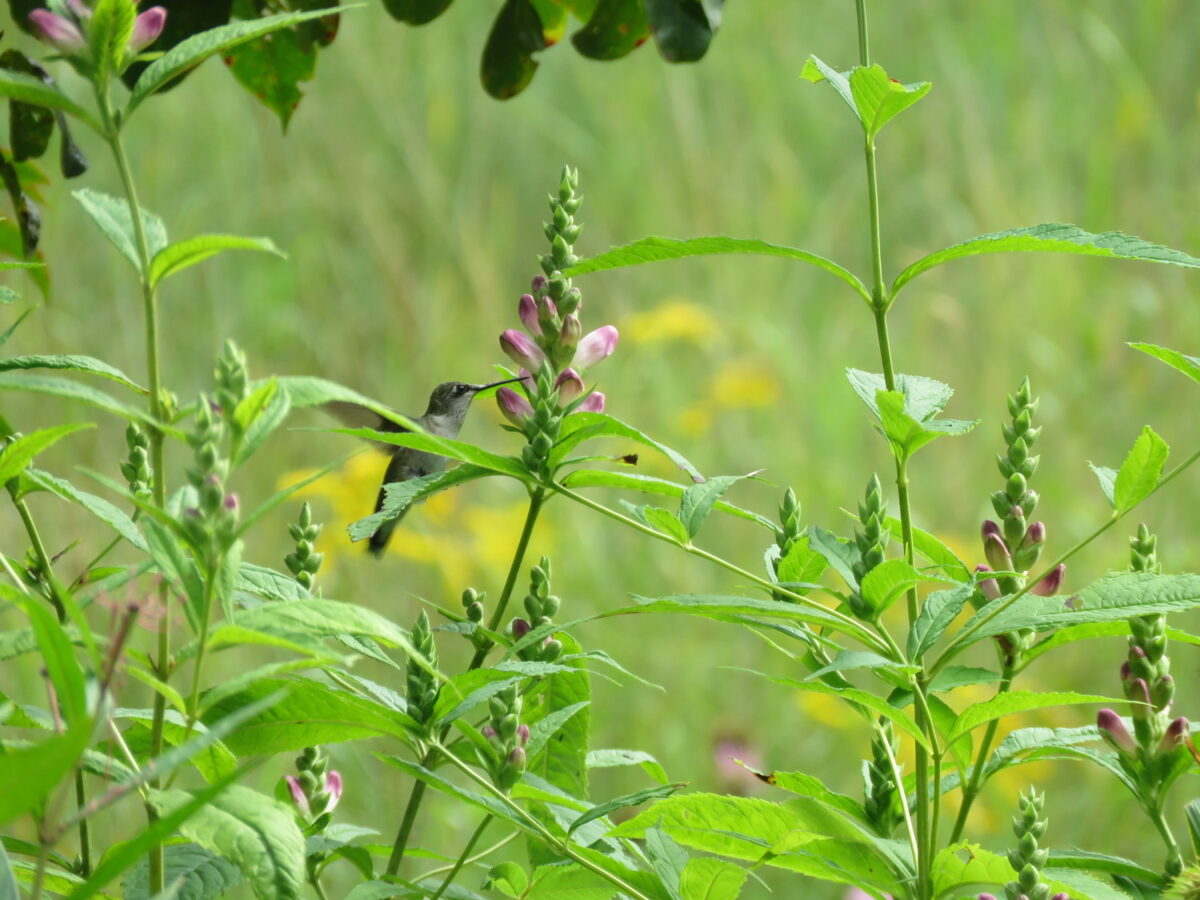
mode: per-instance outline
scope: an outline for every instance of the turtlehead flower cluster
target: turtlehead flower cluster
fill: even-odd
[[[581,319],[582,294],[562,272],[578,261],[572,246],[583,228],[573,218],[584,198],[577,193],[578,172],[565,168],[557,194],[549,197],[553,220],[544,227],[552,248],[539,259],[543,272],[532,280],[531,291],[520,297],[517,312],[527,331],[508,329],[500,335],[501,350],[518,366],[523,379],[520,391],[502,387],[497,394],[498,407],[509,422],[533,444],[540,445],[534,455],[544,460],[557,437],[562,417],[576,411],[603,412],[605,405],[604,394],[588,390],[582,373],[611,354],[619,341],[616,327],[607,324],[584,335]]]
[[[518,617],[511,622],[510,631],[514,640],[519,641],[533,630],[552,623],[552,618],[560,608],[560,599],[550,593],[550,559],[543,556],[538,565],[532,568],[529,592],[524,599],[524,607],[528,618]],[[517,650],[521,659],[529,661],[552,662],[561,655],[563,648],[561,642],[548,635],[545,639]]]
[[[863,773],[865,784],[864,809],[868,819],[879,835],[887,839],[904,820],[900,794],[896,784],[892,761],[899,752],[899,745],[892,722],[881,716],[876,725],[871,742],[872,758],[864,764]]]
[[[883,562],[891,534],[886,525],[886,503],[883,497],[881,483],[874,473],[868,483],[864,499],[858,506],[859,526],[855,534],[855,543],[858,554],[851,569],[860,586],[867,574]],[[869,608],[858,590],[850,597],[850,604],[855,615],[864,619],[876,619],[882,611]]]
[[[148,499],[152,494],[152,472],[149,459],[149,440],[145,433],[134,423],[130,423],[126,430],[126,440],[129,453],[126,461],[120,464],[120,469],[128,484],[131,493],[142,499]]]
[[[197,495],[197,505],[185,510],[183,526],[204,564],[210,571],[214,569],[221,554],[233,544],[238,517],[238,499],[236,494],[226,493],[224,481],[228,473],[229,463],[221,451],[225,430],[224,423],[210,397],[202,394],[198,400],[193,430],[189,438],[194,454],[194,465],[186,471],[187,478]]]
[[[1070,900],[1068,893],[1062,892],[1051,895],[1049,886],[1041,881],[1041,871],[1048,859],[1048,850],[1038,848],[1038,840],[1044,836],[1048,824],[1046,819],[1039,819],[1045,797],[1032,789],[1028,795],[1022,795],[1019,800],[1020,816],[1013,819],[1013,831],[1018,840],[1017,847],[1008,851],[1007,856],[1010,864],[1017,874],[1017,880],[1005,884],[1006,900]],[[977,900],[997,900],[991,893],[980,893]]]
[[[426,727],[432,725],[434,710],[440,687],[436,678],[425,668],[409,657],[406,668],[406,699],[408,707],[407,711],[411,718]],[[414,648],[432,668],[437,668],[437,649],[426,613],[422,610],[410,633],[410,639]]]
[[[297,582],[307,590],[311,591],[315,585],[316,577],[323,560],[323,554],[314,552],[314,544],[322,529],[323,525],[313,523],[310,506],[306,501],[301,508],[298,522],[289,525],[289,533],[295,543],[295,550],[285,556],[285,564]]]
[[[520,779],[527,762],[525,749],[530,737],[529,727],[519,721],[522,705],[521,697],[517,686],[513,685],[500,692],[489,700],[490,723],[480,731],[492,747],[492,755],[484,763],[494,784],[506,794]]]
[[[153,6],[138,14],[136,0],[97,0],[92,6],[82,0],[51,0],[48,8],[38,8],[28,13],[28,20],[38,38],[52,46],[73,63],[86,69],[97,67],[112,67],[118,75],[135,60],[138,54],[157,39],[165,26],[167,11],[163,6]],[[97,59],[96,54],[116,51],[114,59]]]
[[[461,603],[467,620],[476,627],[467,633],[468,639],[478,652],[485,653],[493,647],[494,643],[482,629],[485,612],[483,602],[486,598],[486,593],[472,588],[466,588],[461,595]]]
[[[327,817],[322,823],[322,818],[327,816],[337,807],[343,792],[343,783],[339,771],[329,768],[328,757],[316,747],[306,747],[295,760],[298,775],[285,775],[287,789],[295,806],[303,817],[318,826],[318,830],[328,823]]]

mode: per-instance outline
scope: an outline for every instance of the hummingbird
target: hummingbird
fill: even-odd
[[[485,384],[450,382],[440,384],[432,391],[425,413],[412,419],[430,434],[450,439],[457,437],[475,396],[484,390],[523,380],[520,376]],[[448,463],[447,458],[436,453],[379,442],[377,446],[391,454],[375,506],[375,513],[383,509],[387,485],[443,471]],[[384,433],[405,433],[410,430],[360,405],[346,402],[328,404],[332,412],[349,425],[360,427],[367,426]],[[369,539],[368,550],[376,557],[382,553],[404,513],[382,524]]]

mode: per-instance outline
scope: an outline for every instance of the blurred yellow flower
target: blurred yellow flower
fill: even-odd
[[[669,299],[655,308],[631,315],[621,326],[622,336],[631,341],[643,343],[677,340],[701,344],[709,342],[720,334],[719,322],[704,308],[683,299]]]
[[[781,392],[779,381],[760,364],[749,361],[732,361],[724,364],[712,378],[709,393],[712,402],[716,407],[730,409],[769,407],[777,403]]]

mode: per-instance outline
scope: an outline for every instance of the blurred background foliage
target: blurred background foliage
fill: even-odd
[[[727,6],[721,31],[699,66],[664,66],[648,48],[616,64],[547,52],[537,79],[518,97],[500,104],[480,90],[478,61],[490,20],[459,3],[425,29],[401,27],[376,5],[347,14],[287,130],[212,62],[144,111],[127,134],[144,201],[180,236],[207,230],[269,235],[290,253],[289,262],[223,256],[163,289],[166,381],[185,399],[205,385],[223,339],[233,337],[248,351],[255,373],[315,374],[336,380],[416,414],[438,381],[488,379],[541,249],[545,198],[565,161],[581,170],[585,254],[650,233],[681,237],[722,232],[808,248],[862,271],[869,260],[860,131],[834,93],[797,77],[808,52],[844,69],[858,60],[850,2],[782,3],[740,0]],[[1200,6],[1180,0],[1071,0],[975,4],[915,0],[872,6],[872,55],[898,80],[932,80],[934,91],[880,139],[884,262],[891,273],[929,251],[976,234],[1040,222],[1068,221],[1093,231],[1116,228],[1196,254],[1199,250]],[[941,534],[972,564],[981,560],[977,530],[1001,481],[994,466],[1005,397],[1027,373],[1042,398],[1039,489],[1052,555],[1092,529],[1108,512],[1085,462],[1117,466],[1142,424],[1151,424],[1183,455],[1200,442],[1194,386],[1123,344],[1138,339],[1200,353],[1200,281],[1170,267],[1046,256],[1000,256],[950,264],[910,286],[892,316],[898,370],[948,381],[958,392],[947,414],[984,421],[971,436],[933,446],[911,466],[917,524]],[[581,277],[588,327],[613,322],[623,331],[618,352],[595,371],[611,412],[678,448],[708,474],[765,470],[728,499],[772,514],[784,484],[796,487],[806,521],[848,533],[850,509],[874,469],[888,482],[888,455],[842,375],[844,366],[878,369],[871,317],[851,293],[821,271],[779,260],[724,257]],[[601,647],[666,691],[596,679],[595,745],[646,749],[696,789],[760,790],[724,758],[731,754],[764,768],[818,771],[835,787],[855,794],[869,733],[830,698],[794,694],[726,667],[786,671],[786,661],[755,636],[715,623],[667,618],[595,623],[579,630],[584,645]],[[343,526],[370,510],[384,460],[368,452],[309,489],[328,562],[320,583],[326,596],[365,603],[406,624],[425,598],[450,607],[467,584],[497,594],[524,506],[516,484],[481,482],[433,499],[408,517],[382,562],[348,544]],[[142,340],[133,280],[57,180],[44,190],[52,295],[11,340],[6,353],[80,352],[141,372]],[[552,554],[564,619],[612,606],[628,595],[747,590],[727,575],[558,500],[539,523],[530,555]],[[1132,801],[1073,762],[1024,767],[996,780],[973,812],[973,836],[1000,844],[1018,787],[1036,779],[1049,790],[1050,844],[1088,846],[1159,862],[1149,827],[1113,828],[1112,821],[1140,821]],[[346,451],[343,436],[283,431],[235,487],[249,503]],[[1190,473],[1144,507],[1168,571],[1197,569],[1200,476]],[[403,776],[381,770],[362,744],[330,748],[347,781],[346,818],[394,829]],[[1022,676],[1042,686],[1116,693],[1122,648],[1116,640],[1044,659]],[[44,468],[93,467],[113,476],[124,449],[121,428],[111,422],[47,453]],[[30,500],[57,549],[82,538],[66,558],[80,566],[105,535],[53,497]],[[752,524],[712,519],[699,543],[754,568],[770,536]],[[1069,566],[1068,588],[1128,562],[1125,537],[1114,532]],[[424,845],[452,853],[472,813],[438,799],[422,829]],[[90,412],[7,394],[3,414],[25,431]],[[517,452],[491,402],[480,403],[462,437],[503,452]],[[1200,719],[1194,653],[1177,646],[1178,713]],[[246,556],[282,569],[289,505]],[[87,186],[115,191],[113,165],[93,143]],[[1090,708],[1075,707],[1010,723],[1078,725],[1092,721]],[[642,784],[634,773],[596,772],[597,798]],[[25,551],[16,515],[4,514],[0,540],[9,555]],[[39,296],[31,282],[11,279],[25,299],[2,314],[9,320]],[[642,453],[642,470],[672,477],[672,466]],[[313,412],[293,424],[320,429],[332,423]]]

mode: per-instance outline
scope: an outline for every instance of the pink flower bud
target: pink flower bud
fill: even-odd
[[[526,752],[523,747],[516,747],[508,755],[507,760],[510,765],[519,770],[524,770],[526,763]]]
[[[995,896],[989,893],[982,893],[978,895],[977,900],[996,900]]]
[[[985,520],[982,525],[981,530],[982,537],[985,543],[991,534],[999,537],[1003,535],[998,524],[992,520]]]
[[[1002,596],[1000,588],[996,579],[992,578],[982,579],[977,581],[977,585],[983,595],[989,600],[995,600]],[[977,574],[991,571],[990,567],[983,565],[978,565],[975,570]]]
[[[1051,896],[1050,900],[1070,900],[1069,894],[1065,892],[1060,892]]]
[[[518,726],[516,734],[519,742],[523,746],[528,743],[530,736],[530,731],[529,726],[523,723]],[[1186,720],[1184,720],[1186,727]]]
[[[519,640],[526,636],[531,630],[531,624],[526,620],[520,617],[514,619],[511,625],[512,634],[515,639]]]
[[[562,372],[556,381],[556,387],[559,391],[558,402],[560,406],[566,406],[578,399],[585,392],[585,385],[580,375],[571,367]]]
[[[573,363],[578,369],[584,369],[604,359],[614,351],[618,341],[618,331],[614,326],[608,325],[592,331],[579,341]]]
[[[497,733],[495,728],[489,725],[485,726],[481,729],[481,734],[486,738],[490,739],[496,736]]]
[[[503,352],[516,363],[532,371],[539,369],[545,359],[545,354],[532,340],[528,335],[514,329],[507,329],[500,337],[500,345]]]
[[[998,534],[985,532],[984,541],[985,556],[992,569],[1000,571],[1013,571],[1013,562],[1006,543]]]
[[[128,46],[129,51],[135,54],[139,52],[158,38],[164,28],[167,15],[166,9],[161,6],[155,6],[139,14],[135,20],[134,27]]]
[[[1169,751],[1182,747],[1190,730],[1189,720],[1185,717],[1178,717],[1169,724],[1159,745],[1158,749],[1160,753]]]
[[[503,387],[498,390],[496,395],[497,403],[503,415],[515,426],[519,428],[524,426],[526,420],[533,415],[534,411],[528,400],[521,394],[507,387]]]
[[[1106,708],[1100,710],[1097,715],[1097,724],[1104,738],[1118,750],[1130,754],[1136,752],[1137,746],[1133,738],[1119,715],[1111,709]]]
[[[1041,596],[1052,596],[1058,592],[1064,579],[1065,573],[1065,564],[1059,564],[1039,581],[1031,590],[1031,593]]]
[[[1143,678],[1136,678],[1126,686],[1126,692],[1128,699],[1139,704],[1143,704],[1147,707],[1152,705],[1148,684]],[[1135,707],[1132,713],[1136,716],[1144,716],[1148,713],[1148,709],[1141,707]]]
[[[239,509],[239,500],[236,493],[230,493],[224,498],[223,505],[227,512],[234,513]]]
[[[324,789],[329,796],[329,800],[325,808],[324,812],[331,812],[338,804],[343,792],[343,782],[340,773],[336,770],[329,770],[325,776]]]
[[[521,296],[519,302],[518,312],[522,322],[531,333],[539,336],[543,333],[539,321],[537,302],[533,296],[527,293]]]
[[[298,779],[292,775],[286,775],[285,780],[293,801],[303,814],[307,816],[311,814],[309,801]]]
[[[605,407],[605,395],[597,391],[593,391],[584,400],[576,410],[580,411],[600,413],[604,411]]]
[[[560,341],[563,346],[572,347],[576,346],[579,342],[582,335],[582,326],[579,318],[577,314],[571,312],[563,321],[560,336]]]
[[[85,47],[86,41],[78,27],[73,23],[47,9],[35,9],[28,14],[28,20],[34,28],[37,37],[67,55],[73,55]]]
[[[1046,537],[1046,528],[1043,522],[1036,521],[1029,526],[1022,544],[1027,547],[1044,544]]]
[[[531,289],[535,294],[545,289],[548,282],[546,276],[539,274],[532,279],[531,285]]]
[[[1132,670],[1128,661],[1128,660],[1122,662],[1120,669],[1120,679],[1122,683],[1126,682],[1131,678]]]

